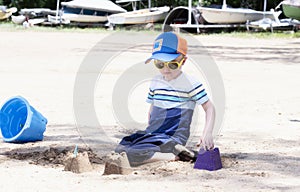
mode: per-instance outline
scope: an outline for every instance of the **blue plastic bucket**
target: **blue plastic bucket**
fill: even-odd
[[[43,134],[46,129],[47,120],[42,114],[37,111],[31,106],[29,104],[27,100],[20,96],[18,96],[10,99],[4,103],[0,110],[0,127],[4,142],[21,143],[30,142],[43,140]]]

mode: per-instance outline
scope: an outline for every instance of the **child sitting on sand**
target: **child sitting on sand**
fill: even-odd
[[[198,144],[208,150],[214,147],[213,139],[212,135],[215,116],[214,106],[208,97],[201,83],[198,80],[181,71],[187,59],[187,41],[178,35],[172,32],[164,32],[157,37],[154,42],[152,56],[146,60],[146,64],[153,62],[160,73],[152,79],[148,96],[147,102],[151,104],[149,112],[149,124],[145,131],[139,131],[129,136],[124,137],[114,151],[120,153],[125,152],[131,166],[138,165],[155,160],[174,160],[179,158],[179,160],[195,160],[196,156],[195,152],[188,150],[185,146],[190,134],[190,126],[192,119],[195,104],[201,104],[206,114],[206,120],[202,136]]]

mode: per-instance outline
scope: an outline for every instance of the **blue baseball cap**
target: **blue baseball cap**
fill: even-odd
[[[175,59],[182,54],[185,55],[187,54],[187,41],[176,34],[172,32],[165,32],[161,34],[160,34],[155,40],[153,45],[152,56],[146,60],[146,64],[150,62],[153,59],[164,61],[171,61]]]

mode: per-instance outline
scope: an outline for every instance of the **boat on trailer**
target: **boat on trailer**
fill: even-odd
[[[66,20],[70,20],[72,22],[93,23],[104,22],[108,21],[107,20],[107,16],[108,16],[115,13],[119,13],[126,12],[126,10],[108,0],[72,0],[74,1],[66,2],[61,2],[63,13],[62,17]]]
[[[208,22],[214,24],[236,24],[241,23],[245,24],[248,21],[256,21],[265,18],[275,19],[277,17],[278,19],[278,17],[281,12],[269,11],[257,11],[252,9],[238,8],[231,8],[227,7],[226,0],[223,0],[223,4],[221,8],[213,8],[198,6],[197,8],[200,12],[203,18]]]
[[[137,2],[141,2],[141,0],[118,0],[120,1],[116,1],[116,3],[131,3],[133,11],[131,11],[124,13],[113,14],[109,16],[108,17],[109,24],[115,25],[116,24],[144,24],[157,22],[163,20],[166,16],[170,10],[170,7],[166,6],[160,7],[151,7],[151,0],[148,0],[148,8],[142,9],[137,10]]]
[[[150,8],[137,10],[124,13],[113,14],[109,16],[108,15],[108,19],[109,23],[114,24],[141,24],[154,23],[159,21],[164,20],[170,9],[169,7],[153,7],[155,8]]]

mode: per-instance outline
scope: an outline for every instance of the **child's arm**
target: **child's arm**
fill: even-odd
[[[199,143],[198,142],[198,146],[202,145],[205,149],[213,149],[214,147],[213,137],[212,135],[214,126],[215,118],[215,109],[213,103],[209,100],[203,104],[202,105],[206,115],[205,121],[205,125],[202,136]]]

